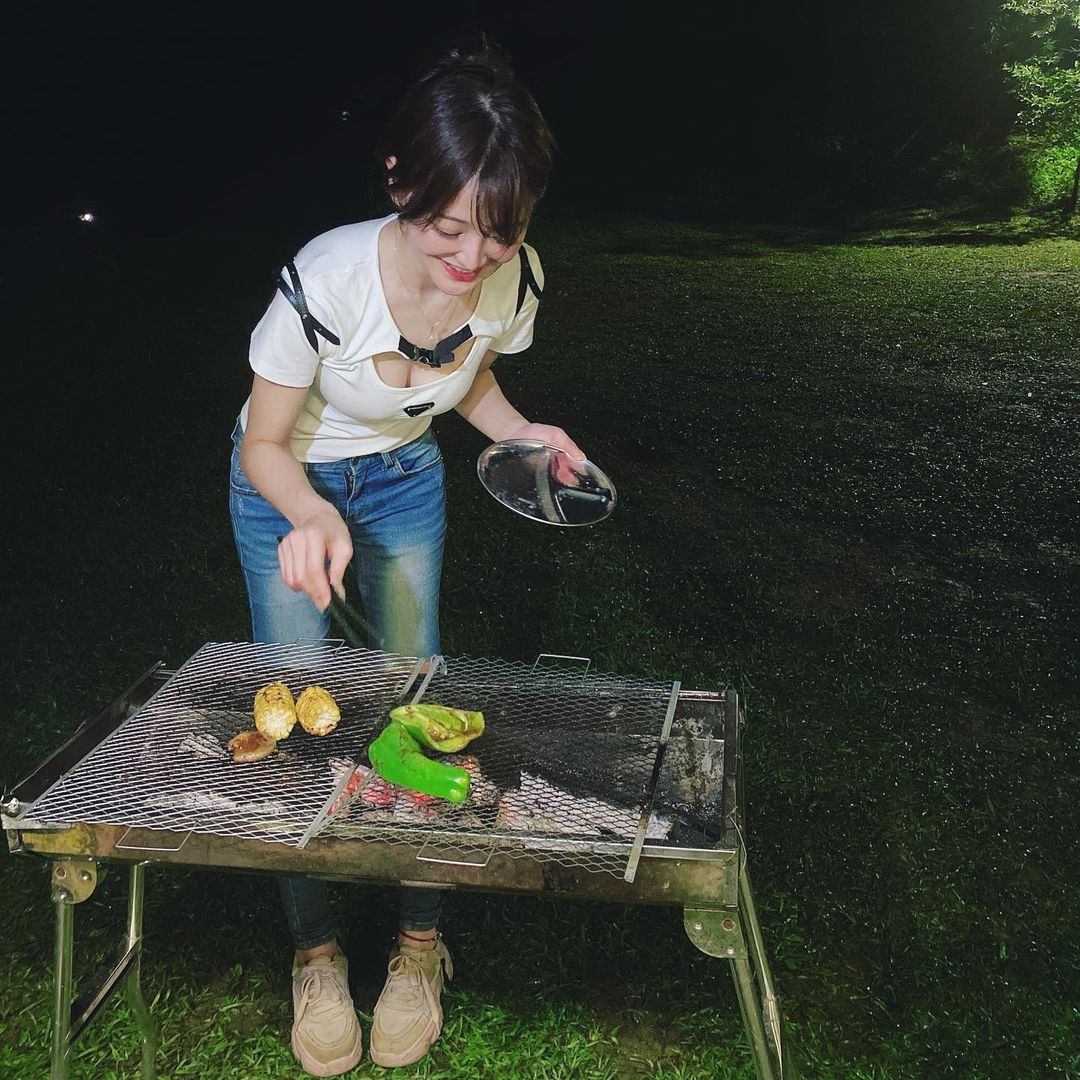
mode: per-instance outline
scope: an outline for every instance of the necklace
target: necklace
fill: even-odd
[[[398,253],[399,249],[400,227],[394,231],[394,257],[395,269],[401,282],[405,287],[415,307],[426,323],[429,318],[412,288],[401,274]],[[434,345],[437,341],[437,331],[444,324],[459,298],[453,295],[448,305],[440,318],[435,322],[430,324],[428,341],[429,345]]]

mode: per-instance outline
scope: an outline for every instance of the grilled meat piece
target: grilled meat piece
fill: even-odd
[[[318,736],[327,735],[335,729],[340,720],[340,710],[331,695],[320,686],[312,685],[305,689],[297,700],[295,708],[296,716],[304,730],[310,734]]]
[[[287,738],[297,720],[296,710],[291,692],[285,684],[278,682],[264,687],[257,692],[254,702],[254,714],[256,729],[276,740],[281,740]]]
[[[232,751],[234,762],[251,762],[260,760],[270,755],[276,748],[276,740],[271,736],[260,731],[244,731],[234,737],[228,744],[228,748]]]

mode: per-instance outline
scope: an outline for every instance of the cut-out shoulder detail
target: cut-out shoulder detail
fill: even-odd
[[[528,348],[544,279],[538,255],[528,244],[481,282],[472,313],[454,332],[466,334],[438,369],[406,358],[410,347],[388,309],[378,262],[379,234],[396,216],[333,229],[304,246],[294,260],[310,317],[338,341],[313,329],[319,352],[312,347],[302,315],[280,288],[252,335],[249,357],[253,372],[272,382],[309,390],[293,433],[292,448],[299,461],[330,461],[392,449],[420,436],[435,416],[453,409],[467,394],[486,354],[514,354]],[[532,275],[521,291],[524,268]],[[246,423],[246,405],[240,423]]]

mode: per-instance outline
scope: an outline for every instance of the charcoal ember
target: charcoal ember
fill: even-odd
[[[522,770],[542,778],[573,796],[584,798],[592,797],[624,807],[640,807],[657,752],[657,739],[604,732],[562,732],[541,726],[508,725],[502,728],[491,725],[482,740],[475,743],[475,754],[485,775],[502,793],[520,788]]]
[[[557,833],[565,835],[630,839],[638,829],[639,809],[621,806],[590,796],[573,795],[543,778],[525,772],[520,789],[505,794],[500,801],[498,825],[510,829],[535,833]],[[671,818],[662,814],[653,814],[648,823],[646,836],[651,839],[665,839],[670,833],[674,824]]]
[[[672,825],[667,837],[673,842],[682,846],[691,847],[699,846],[710,847],[724,838],[724,830],[717,824],[710,822],[692,819],[685,816],[675,814],[670,817]]]
[[[672,817],[674,824],[672,838],[688,846],[703,845],[708,846],[724,837],[723,810],[724,784],[724,740],[696,736],[688,731],[670,740],[666,750],[664,764],[654,801],[654,807]]]
[[[461,828],[469,828],[490,829],[496,826],[499,808],[497,792],[495,801],[489,803],[474,805],[469,801],[454,808],[456,812],[453,826]]]
[[[203,812],[226,812],[236,809],[236,803],[223,795],[212,792],[196,792],[181,791],[152,795],[146,798],[145,806],[163,809],[182,809]]]
[[[497,741],[492,739],[484,747],[476,746],[476,758],[480,762],[484,777],[499,791],[508,791],[520,788],[523,763],[528,760],[527,754],[508,739]]]
[[[531,779],[525,774],[519,788],[508,791],[500,798],[495,824],[496,828],[513,832],[534,833],[558,833],[566,831],[563,825],[551,812],[545,812],[544,801],[533,793]]]
[[[393,805],[397,796],[397,788],[375,774],[361,791],[360,798],[362,802],[375,807],[389,807]]]
[[[401,823],[422,823],[431,822],[439,816],[438,800],[426,795],[403,788],[396,787],[396,797],[393,807],[394,821]]]
[[[198,758],[217,759],[226,759],[231,756],[226,746],[223,746],[219,738],[208,732],[190,733],[186,735],[179,745],[179,752]]]
[[[348,804],[362,784],[369,770],[361,766],[355,766],[351,759],[329,758],[328,765],[331,772],[338,782],[348,774],[348,779],[337,798],[328,811],[330,815],[340,813],[343,818],[349,816]]]

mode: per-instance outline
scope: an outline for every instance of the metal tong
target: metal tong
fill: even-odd
[[[377,645],[378,638],[362,613],[331,588],[331,595],[329,610],[332,619],[338,626],[347,644],[355,648],[371,648]]]

